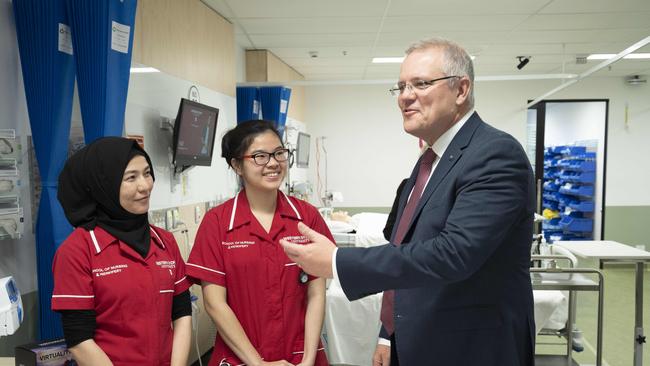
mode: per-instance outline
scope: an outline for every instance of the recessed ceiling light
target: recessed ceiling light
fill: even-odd
[[[372,63],[402,63],[404,59],[404,56],[400,57],[375,57],[372,59]],[[475,58],[475,56],[471,55],[470,54],[470,57],[473,61]]]
[[[376,57],[372,59],[372,63],[401,63],[404,59],[404,57]]]
[[[588,56],[587,57],[588,60],[607,60],[612,58],[616,56],[616,54],[592,54]],[[633,53],[627,55],[622,58],[626,59],[650,59],[650,53]]]
[[[160,72],[158,69],[151,67],[131,67],[130,69],[130,73],[155,73]]]

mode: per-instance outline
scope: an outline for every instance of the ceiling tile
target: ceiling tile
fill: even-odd
[[[470,54],[477,56],[475,61],[477,75],[512,74],[519,71],[515,69],[516,55],[529,55],[533,57],[531,63],[521,72],[530,73],[568,72],[581,73],[598,64],[576,65],[575,56],[593,53],[617,53],[650,35],[650,0],[435,0],[334,0],[330,1],[302,0],[202,0],[233,23],[237,42],[240,47],[268,49],[304,75],[308,79],[394,79],[399,72],[399,64],[383,65],[371,64],[371,58],[377,56],[401,56],[412,42],[432,36],[439,36],[453,40],[467,49]],[[611,69],[597,74],[619,76],[635,72],[650,72],[647,62],[622,60],[612,65]],[[318,51],[318,58],[310,58],[309,51]],[[650,45],[639,51],[650,52]]]
[[[518,29],[523,30],[589,30],[602,32],[611,29],[635,29],[633,28],[647,29],[650,17],[650,12],[628,12],[626,13],[617,13],[615,17],[610,13],[558,14],[538,14],[525,21]]]
[[[644,0],[620,0],[616,1],[606,0],[582,0],[560,1],[555,0],[540,12],[543,13],[550,13],[554,14],[561,13],[574,13],[597,12],[607,13],[613,16],[617,16],[617,13],[624,12],[650,12],[650,1]]]
[[[371,43],[374,39],[374,34],[368,33],[355,33],[351,34],[320,34],[316,35],[296,34],[285,34],[267,35],[261,34],[251,35],[250,37],[257,48],[265,48],[282,47],[290,44],[295,47],[314,48],[314,47],[357,46],[363,46]]]
[[[236,17],[242,18],[265,17],[281,17],[302,18],[311,17],[315,15],[326,17],[352,17],[375,16],[382,16],[384,12],[384,7],[387,1],[371,0],[329,0],[325,1],[319,0],[248,0],[244,1],[238,0],[220,0],[227,2]]]
[[[460,15],[464,14],[471,15],[515,14],[525,14],[534,13],[544,5],[547,1],[532,0],[492,0],[488,1],[480,0],[438,0],[434,1],[428,0],[392,0],[388,15],[390,16],[413,15]]]
[[[379,30],[381,19],[380,17],[318,17],[296,18],[239,18],[237,22],[245,29],[247,34],[279,34],[298,33],[302,34],[351,33],[375,33]]]
[[[401,16],[389,17],[385,19],[382,28],[382,33],[406,32],[410,33],[414,33],[422,37],[427,37],[436,36],[436,33],[450,31],[470,31],[474,32],[491,31],[508,31],[514,28],[528,17],[527,15],[517,14],[479,15],[469,15],[459,14],[457,15],[431,15]]]

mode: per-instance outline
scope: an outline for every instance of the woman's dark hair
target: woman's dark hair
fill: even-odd
[[[226,161],[228,165],[232,167],[231,162],[233,158],[238,159],[243,155],[250,146],[255,137],[268,131],[273,132],[279,139],[282,144],[282,138],[272,122],[265,120],[250,120],[238,124],[236,127],[230,130],[223,136],[221,146],[222,153],[221,155]]]

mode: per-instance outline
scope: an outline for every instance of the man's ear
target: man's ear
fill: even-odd
[[[470,82],[469,78],[465,76],[465,77],[460,78],[458,81],[458,88],[456,104],[461,105],[465,103],[469,97],[470,89]]]

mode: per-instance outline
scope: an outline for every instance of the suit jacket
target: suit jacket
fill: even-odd
[[[533,365],[534,342],[535,334],[532,290],[529,269],[535,195],[533,174],[527,157],[520,144],[511,136],[486,124],[474,113],[456,135],[438,163],[424,191],[402,245],[396,246],[391,244],[370,248],[340,248],[336,256],[338,277],[346,295],[351,301],[387,289],[395,289],[394,322],[398,358],[402,366],[428,365],[461,366],[475,365],[514,366]],[[409,195],[404,193],[399,201],[398,223]],[[411,191],[416,179],[417,167],[405,187],[405,192]]]

